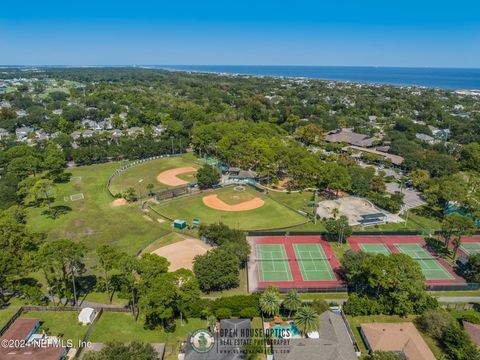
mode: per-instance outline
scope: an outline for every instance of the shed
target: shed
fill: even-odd
[[[174,220],[173,224],[174,228],[183,229],[184,229],[187,225],[185,220],[181,220],[177,219],[175,220]]]
[[[81,325],[86,325],[90,324],[94,320],[96,313],[94,309],[89,307],[85,307],[87,308],[83,308],[79,314],[78,317],[79,322],[83,324]]]

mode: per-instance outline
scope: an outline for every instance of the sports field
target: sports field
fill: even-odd
[[[218,222],[222,222],[232,227],[240,229],[249,230],[280,228],[301,224],[309,220],[307,218],[265,196],[261,193],[247,186],[245,186],[243,191],[237,191],[235,187],[228,187],[212,191],[203,192],[198,194],[185,196],[174,199],[166,200],[151,207],[165,217],[172,219],[182,219],[191,224],[194,219],[199,219],[201,224],[206,224]],[[216,195],[216,199],[225,204],[237,207],[242,204],[260,199],[264,202],[262,205],[251,210],[239,211],[235,211],[219,210],[206,205],[211,203],[205,199],[211,199],[211,195]]]
[[[319,244],[294,244],[295,253],[304,281],[311,281],[334,280],[335,276],[329,264],[329,260],[325,254],[322,248]]]
[[[400,252],[405,254],[413,258],[420,266],[427,280],[453,279],[453,276],[426,250],[419,244],[393,244]]]
[[[468,255],[472,255],[480,253],[480,242],[465,242],[461,245],[460,249],[465,253]]]
[[[360,249],[364,252],[372,254],[381,254],[388,255],[391,253],[387,246],[383,244],[359,244]]]
[[[261,281],[289,281],[293,280],[284,246],[281,244],[257,244],[257,253],[259,264],[259,277]]]
[[[128,188],[133,187],[139,195],[147,193],[147,185],[152,183],[154,192],[165,190],[173,187],[157,181],[157,176],[161,173],[168,170],[179,168],[191,167],[199,169],[203,163],[190,154],[186,154],[176,157],[167,157],[145,162],[127,169],[112,179],[110,189],[113,194],[121,193],[125,192]],[[176,175],[178,178],[188,182],[195,182],[196,178],[193,172],[189,172]]]

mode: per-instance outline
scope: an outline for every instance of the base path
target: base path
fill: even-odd
[[[152,252],[157,255],[164,257],[170,262],[169,271],[174,271],[181,268],[184,268],[192,270],[194,257],[198,255],[202,255],[212,248],[211,246],[200,240],[196,239],[185,239],[185,240],[162,247]]]
[[[256,209],[261,207],[264,205],[264,201],[260,198],[256,198],[240,203],[234,205],[230,205],[224,202],[215,194],[203,197],[202,201],[206,206],[217,210],[226,211],[246,211]]]
[[[157,181],[163,184],[170,186],[178,186],[187,184],[188,182],[177,177],[177,175],[183,174],[186,173],[192,173],[197,171],[197,169],[193,167],[183,167],[181,168],[177,168],[168,170],[161,173],[156,177]]]

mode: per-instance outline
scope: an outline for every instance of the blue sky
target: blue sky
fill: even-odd
[[[157,64],[322,65],[464,67],[480,67],[480,2],[471,0],[450,2],[442,0],[400,0],[396,1],[358,0],[298,0],[286,1],[282,0],[164,1],[160,0],[114,1],[95,0],[31,1],[2,1],[0,12],[0,64],[53,64],[76,65]]]

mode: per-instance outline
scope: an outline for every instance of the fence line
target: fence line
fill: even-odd
[[[80,358],[80,356],[90,337],[90,336],[94,329],[94,327],[99,318],[102,316],[103,312],[103,308],[101,308],[98,312],[93,320],[89,326],[88,329],[83,338],[76,353],[74,358]]]
[[[22,313],[23,311],[22,307],[20,307],[17,311],[17,312],[12,315],[12,316],[7,322],[0,330],[0,335],[1,337]]]

